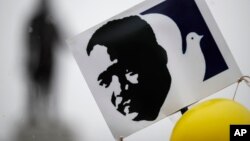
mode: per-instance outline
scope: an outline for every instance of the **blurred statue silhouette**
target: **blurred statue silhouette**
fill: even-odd
[[[16,139],[18,141],[34,141],[32,140],[41,141],[73,141],[71,133],[61,121],[56,117],[56,112],[51,115],[50,110],[55,109],[55,105],[51,105],[50,102],[52,93],[50,92],[52,79],[54,66],[55,49],[59,40],[59,36],[58,31],[55,25],[52,20],[48,7],[49,7],[47,0],[41,0],[38,11],[31,20],[28,25],[27,38],[27,61],[28,87],[29,91],[28,96],[28,115],[27,113],[28,118],[20,126],[17,132]]]
[[[30,118],[34,118],[38,113],[40,117],[47,113],[42,113],[47,111],[46,106],[48,106],[49,98],[51,94],[50,91],[51,87],[51,83],[54,65],[54,52],[56,45],[58,41],[58,32],[56,27],[52,20],[51,16],[49,12],[47,0],[42,0],[40,8],[34,17],[29,24],[28,33],[28,39],[27,43],[28,49],[28,54],[27,63],[28,75],[30,83],[30,103],[29,107],[32,108],[30,112]],[[39,109],[34,109],[36,107]]]

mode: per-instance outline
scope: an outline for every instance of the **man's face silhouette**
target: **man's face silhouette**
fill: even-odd
[[[135,86],[139,84],[138,77],[139,79],[139,74],[135,72],[133,72],[129,69],[125,69],[124,71],[119,72],[119,64],[117,59],[114,59],[112,62],[107,51],[107,47],[98,45],[96,45],[93,51],[94,52],[101,52],[106,56],[101,58],[104,62],[108,62],[106,67],[101,67],[103,68],[102,72],[98,75],[98,79],[97,80],[100,86],[107,88],[111,91],[112,91],[111,98],[111,102],[114,107],[121,113],[127,117],[131,118],[129,119],[134,119],[138,114],[138,112],[135,112],[131,113],[129,109],[130,109],[131,105],[130,105],[134,100],[130,99],[133,97],[128,97],[130,90],[134,88]],[[111,72],[115,70],[110,69],[117,69],[115,72]],[[92,54],[95,56],[95,53]]]
[[[146,120],[151,121],[157,118],[161,107],[168,93],[171,82],[171,77],[167,68],[167,56],[166,52],[157,42],[154,34],[150,26],[144,21],[138,17],[135,16],[122,19],[121,21],[113,21],[102,27],[94,33],[89,43],[87,50],[88,55],[98,45],[100,45],[107,48],[107,53],[110,59],[113,63],[100,73],[97,80],[101,86],[108,88],[116,77],[119,84],[120,90],[119,92],[112,91],[111,102],[122,115],[127,116],[132,115],[134,121]],[[111,30],[112,31],[113,38],[106,37]]]

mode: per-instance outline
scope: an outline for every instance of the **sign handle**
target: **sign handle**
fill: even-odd
[[[123,137],[121,135],[118,141],[123,141]]]
[[[188,111],[188,106],[185,107],[180,110],[180,111],[182,115],[187,111]]]

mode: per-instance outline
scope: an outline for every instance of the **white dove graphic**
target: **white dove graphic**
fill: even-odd
[[[167,110],[176,109],[176,107],[181,107],[186,104],[185,101],[194,101],[195,97],[191,94],[194,92],[193,90],[199,87],[203,81],[203,79],[205,72],[205,60],[200,46],[200,42],[203,36],[199,35],[194,32],[190,32],[186,37],[187,45],[187,49],[183,55],[182,50],[182,41],[181,32],[176,23],[169,17],[164,15],[158,14],[148,14],[140,17],[148,22],[151,26],[155,34],[158,44],[162,46],[167,52],[168,60],[167,66],[169,70],[172,79],[171,86],[169,93],[165,102],[166,111],[162,112],[166,112]],[[178,103],[174,103],[171,101],[179,101]]]
[[[192,74],[192,76],[190,76],[192,80],[193,81],[199,83],[203,82],[203,80],[205,73],[206,66],[205,63],[205,59],[201,49],[200,42],[203,37],[203,35],[198,35],[198,34],[194,32],[190,32],[186,37],[187,46],[187,50],[184,52],[184,56],[185,60],[183,60],[184,62],[184,64],[192,64],[192,66],[186,66],[186,71],[188,71],[188,74]]]

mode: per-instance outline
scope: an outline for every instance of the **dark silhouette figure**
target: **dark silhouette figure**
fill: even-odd
[[[48,104],[50,92],[51,82],[54,65],[54,52],[56,45],[55,45],[58,40],[58,33],[56,27],[53,22],[49,14],[47,0],[42,0],[40,8],[37,13],[34,17],[29,24],[28,35],[28,54],[27,63],[28,73],[30,84],[30,97],[29,101],[30,117],[33,118],[39,113],[40,115],[45,113],[47,109],[46,108]]]
[[[56,115],[53,112],[53,116],[49,115],[49,110],[54,109],[49,103],[51,96],[50,90],[54,64],[54,50],[56,46],[55,44],[58,40],[58,35],[56,27],[51,20],[49,15],[47,2],[46,0],[42,0],[38,12],[34,16],[29,23],[28,27],[27,44],[28,48],[27,61],[27,69],[29,80],[29,85],[28,110],[28,116],[27,120],[21,122],[21,123],[18,127],[16,135],[13,139],[16,141],[71,141],[75,140],[71,131],[67,127],[64,123],[57,119]]]
[[[43,1],[41,8],[37,15],[32,20],[29,27],[28,44],[29,50],[28,48],[29,53],[28,66],[30,77],[31,80],[35,83],[40,86],[44,89],[48,89],[50,85],[52,72],[53,70],[54,58],[54,52],[55,44],[58,38],[58,34],[55,26],[51,20],[49,15],[45,1]]]
[[[89,42],[87,48],[87,53],[89,56],[95,45],[102,45],[106,47],[111,61],[116,60],[118,61],[113,64],[100,74],[98,78],[100,85],[104,85],[104,83],[108,88],[112,80],[112,76],[117,76],[119,80],[121,91],[119,95],[115,96],[114,91],[111,100],[114,106],[118,106],[117,110],[124,115],[131,113],[139,113],[133,120],[135,121],[146,120],[151,121],[156,119],[168,93],[171,83],[171,77],[167,67],[167,63],[168,61],[166,51],[157,43],[155,35],[152,29],[148,23],[137,16],[131,16],[121,19],[111,21],[104,25],[95,32]],[[131,82],[127,79],[126,74],[134,75],[138,73],[138,83]],[[121,97],[122,101],[118,104],[115,103],[117,97]],[[129,106],[128,113],[125,112],[125,107]]]
[[[38,11],[31,20],[28,25],[27,44],[28,48],[27,61],[27,69],[29,84],[28,111],[28,118],[20,124],[15,137],[14,140],[17,141],[73,141],[74,138],[71,132],[64,123],[57,119],[53,113],[53,117],[49,115],[49,110],[54,109],[49,103],[51,96],[50,90],[53,71],[54,63],[54,50],[56,46],[56,42],[58,41],[58,33],[55,25],[50,18],[47,2],[46,0],[42,0]]]

